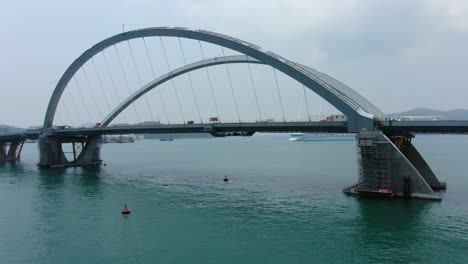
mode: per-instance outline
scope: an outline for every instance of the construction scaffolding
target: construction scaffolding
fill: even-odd
[[[391,149],[392,147],[388,141],[382,140],[377,137],[372,137],[370,134],[365,136],[359,136],[357,141],[357,152],[358,172],[359,182],[355,189],[359,192],[367,192],[390,193],[392,192],[391,161],[392,159]]]
[[[342,192],[364,196],[391,197],[421,198],[426,199],[441,200],[441,195],[434,193],[434,190],[442,189],[447,186],[438,180],[429,166],[416,149],[410,142],[414,135],[401,133],[400,134],[386,135],[379,131],[359,132],[356,136],[357,147],[358,183],[345,188]]]

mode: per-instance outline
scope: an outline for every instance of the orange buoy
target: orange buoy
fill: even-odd
[[[124,209],[122,210],[122,214],[130,214],[131,211],[129,210],[127,204],[124,204]]]

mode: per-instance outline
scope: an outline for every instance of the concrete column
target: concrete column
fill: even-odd
[[[446,183],[444,182],[440,182],[439,180],[434,173],[427,163],[418,151],[414,146],[415,145],[410,144],[410,146],[409,150],[406,155],[408,159],[415,167],[420,173],[432,189],[435,190],[446,189]]]
[[[68,164],[69,162],[63,152],[62,145],[60,138],[47,136],[40,136],[38,141],[39,155],[39,161],[37,165],[40,167],[47,167],[64,166]]]
[[[4,160],[6,159],[5,142],[0,142],[0,160]]]
[[[72,138],[67,138],[67,143],[78,142],[83,142],[85,139],[85,143],[83,148],[76,159],[76,160],[69,161],[66,157],[63,151],[62,146],[62,139],[58,137],[45,136],[41,136],[38,141],[39,152],[40,156],[40,160],[38,163],[38,167],[57,167],[78,166],[93,165],[101,163],[100,156],[100,146],[99,137],[77,138],[76,139]]]
[[[14,140],[10,142],[0,142],[0,161],[16,161],[20,159],[20,156],[24,140],[20,139],[18,140]],[[7,150],[7,148],[8,144],[9,146]]]
[[[21,149],[24,141],[20,140],[15,141],[11,142],[10,147],[7,154],[7,158],[11,160],[19,160],[20,158]]]
[[[101,162],[100,155],[100,137],[89,137],[84,148],[77,158],[75,162],[76,164],[80,164],[82,165],[99,163]]]

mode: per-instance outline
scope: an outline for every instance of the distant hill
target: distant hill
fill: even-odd
[[[416,108],[411,110],[399,113],[395,113],[386,115],[388,117],[414,116],[441,116],[446,118],[444,119],[455,120],[468,120],[468,110],[462,109],[458,109],[446,111],[443,111],[425,108]]]
[[[0,124],[0,134],[10,133],[21,132],[25,130],[26,129],[11,126],[7,125],[4,125]]]

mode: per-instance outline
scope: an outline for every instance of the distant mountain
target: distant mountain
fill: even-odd
[[[458,109],[446,111],[443,111],[425,108],[416,108],[411,110],[399,113],[395,113],[386,115],[388,117],[414,116],[440,116],[445,118],[443,119],[456,120],[468,120],[468,110],[462,109]]]
[[[26,129],[11,126],[7,125],[4,125],[0,124],[0,134],[11,133],[21,132],[25,130]]]

